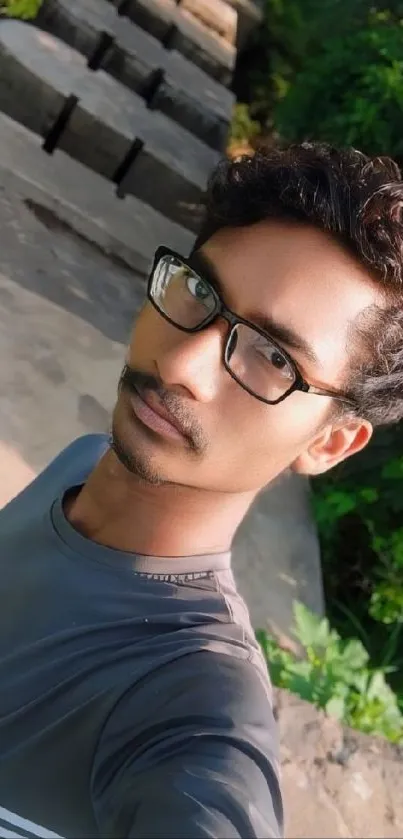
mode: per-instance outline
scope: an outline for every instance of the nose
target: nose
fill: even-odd
[[[215,398],[218,392],[222,378],[226,373],[223,363],[224,347],[227,335],[228,327],[224,319],[218,319],[200,332],[192,333],[186,333],[172,327],[172,340],[162,346],[156,362],[161,379],[165,385],[173,387],[180,387],[186,390],[192,397],[198,401],[207,403]]]

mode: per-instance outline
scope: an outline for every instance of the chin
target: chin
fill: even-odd
[[[145,483],[150,485],[159,486],[168,484],[173,482],[162,463],[162,455],[158,456],[157,446],[153,444],[151,440],[146,440],[142,433],[127,414],[122,398],[120,397],[114,411],[112,422],[111,437],[111,447],[119,461],[125,468],[129,472]]]

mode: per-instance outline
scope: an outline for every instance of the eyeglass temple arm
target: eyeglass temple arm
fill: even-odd
[[[338,401],[342,402],[351,406],[355,406],[356,403],[353,397],[346,394],[338,393],[330,390],[318,388],[312,385],[308,385],[307,392],[317,395],[320,395],[330,397]]]

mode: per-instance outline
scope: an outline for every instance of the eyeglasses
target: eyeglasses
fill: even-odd
[[[281,402],[295,391],[327,396],[352,405],[355,401],[348,395],[314,387],[305,381],[294,361],[284,349],[264,331],[235,314],[225,306],[215,288],[191,266],[191,257],[188,261],[167,247],[160,247],[156,253],[148,284],[148,297],[157,311],[172,325],[187,333],[196,333],[207,327],[218,317],[224,318],[230,325],[224,349],[223,362],[227,371],[238,384],[250,394],[262,402],[273,405]]]

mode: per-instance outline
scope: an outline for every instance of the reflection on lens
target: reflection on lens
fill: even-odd
[[[227,348],[227,358],[228,362],[229,362],[234,351],[235,351],[238,340],[236,330],[232,330],[228,343]]]
[[[239,383],[258,396],[269,401],[275,402],[290,390],[295,380],[295,372],[286,355],[268,338],[246,324],[238,324],[231,334],[226,354],[226,362]]]
[[[175,257],[162,257],[155,268],[151,292],[157,306],[174,324],[185,329],[194,329],[203,324],[214,313],[216,306],[216,299],[213,291],[208,283],[200,278],[194,271]]]

